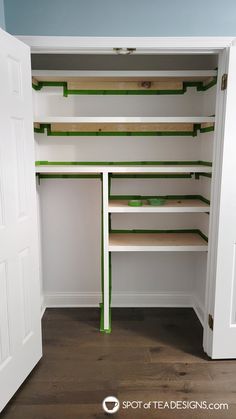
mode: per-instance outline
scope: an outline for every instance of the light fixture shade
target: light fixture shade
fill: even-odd
[[[129,55],[133,54],[134,51],[136,51],[136,48],[113,48],[113,51],[118,55]]]

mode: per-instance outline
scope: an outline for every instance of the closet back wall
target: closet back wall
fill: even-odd
[[[5,0],[5,8],[6,28],[10,33],[18,35],[53,35],[76,36],[228,36],[236,36],[236,0],[230,0],[226,2],[211,0],[183,0],[179,2],[171,0],[150,0],[146,3],[142,0],[85,0],[49,0],[43,0],[39,2],[35,0]]]

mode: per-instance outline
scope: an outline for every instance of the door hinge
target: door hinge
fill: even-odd
[[[214,322],[213,316],[210,314],[208,316],[208,324],[210,329],[213,330]]]
[[[227,89],[227,84],[228,76],[226,73],[222,75],[221,84],[221,89],[222,91]]]

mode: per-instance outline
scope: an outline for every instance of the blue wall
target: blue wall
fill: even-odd
[[[219,36],[236,36],[236,0],[106,0],[5,0],[5,12],[6,28],[11,34],[26,35],[68,35],[91,36]]]
[[[5,21],[4,8],[4,4],[3,0],[0,0],[0,27],[4,29],[5,27]]]

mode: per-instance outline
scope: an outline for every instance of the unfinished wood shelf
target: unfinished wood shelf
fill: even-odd
[[[205,132],[214,130],[214,117],[41,117],[39,116],[35,118],[34,128],[36,133],[42,133],[46,132],[48,136],[65,135],[76,135],[80,136],[93,135],[164,135],[168,136],[175,135],[183,135],[196,136],[200,132]]]
[[[204,91],[215,85],[217,80],[217,71],[159,71],[129,72],[121,71],[120,74],[118,72],[106,71],[96,72],[92,71],[84,72],[83,71],[53,72],[53,74],[49,71],[39,72],[33,72],[32,85],[35,90],[40,90],[44,87],[62,87],[64,96],[75,94],[167,94],[182,94],[186,92],[188,87],[194,87],[199,91]]]
[[[109,201],[109,205],[108,209],[109,213],[189,213],[210,212],[210,205],[206,203],[199,199],[166,199],[165,204],[158,206],[153,206],[149,205],[145,199],[142,199],[143,205],[139,207],[128,206],[128,200],[122,199],[118,200],[114,199]]]
[[[125,252],[129,251],[138,252],[148,251],[146,252],[159,251],[168,251],[170,252],[175,251],[207,251],[208,246],[206,240],[198,233],[189,233],[191,232],[184,233],[180,232],[170,233],[129,233],[110,233],[109,238],[109,251],[114,252]]]

